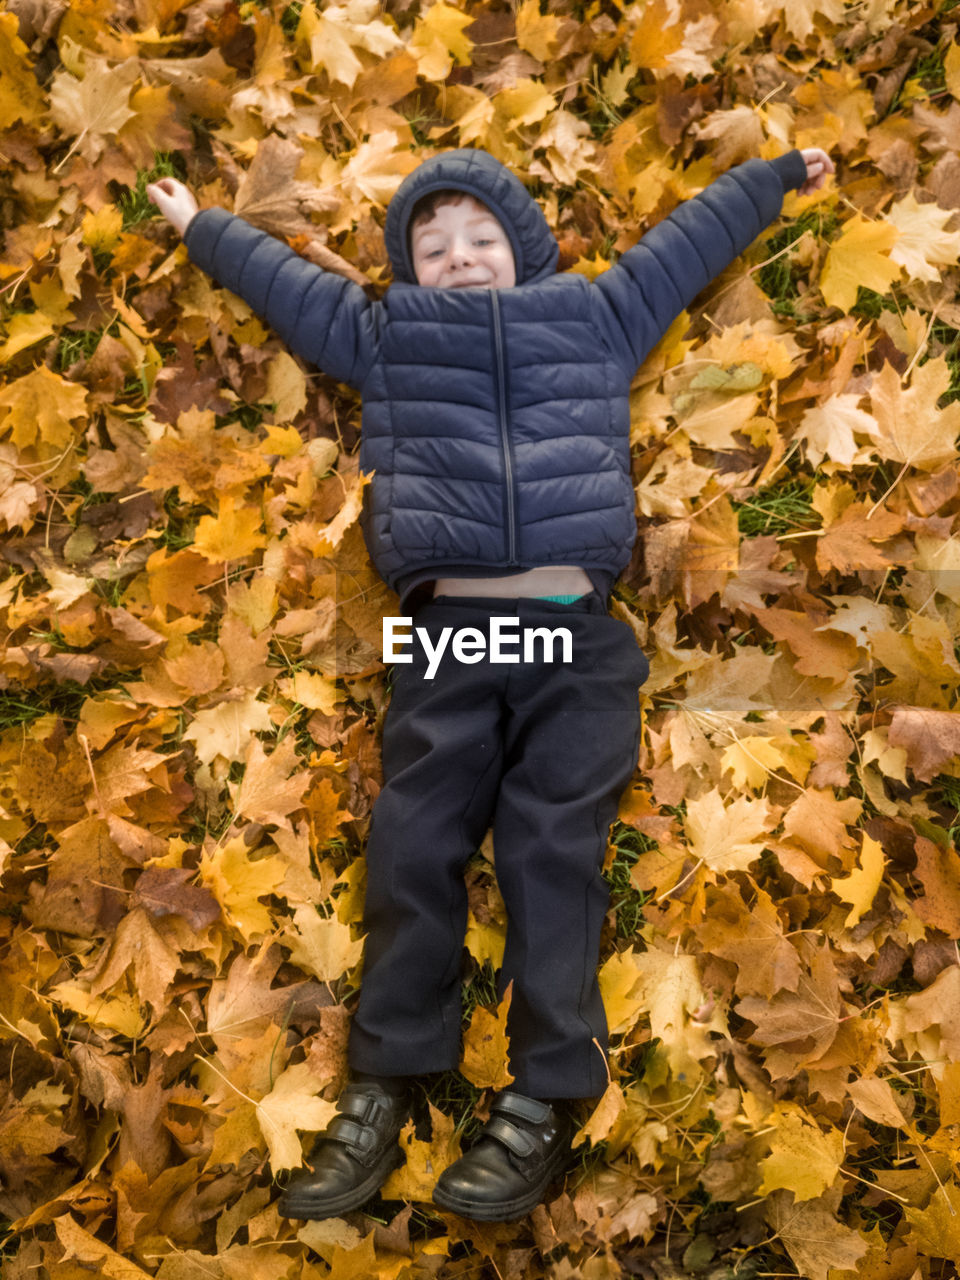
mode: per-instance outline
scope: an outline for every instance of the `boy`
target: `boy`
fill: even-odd
[[[568,1154],[572,1128],[558,1100],[594,1097],[606,1086],[606,1025],[595,972],[607,894],[600,867],[620,791],[634,771],[639,737],[638,689],[648,670],[629,629],[606,612],[611,585],[628,560],[636,529],[629,454],[629,389],[634,372],[676,315],[779,214],[785,190],[815,191],[834,168],[826,153],[813,149],[740,165],[673,212],[595,281],[556,272],[558,247],[541,211],[517,177],[482,150],[462,149],[431,156],[402,182],[387,211],[384,235],[395,281],[378,302],[220,208],[199,212],[187,188],[167,178],[146,190],[183,235],[192,260],[248,302],[300,356],[363,392],[362,468],[373,475],[363,528],[372,559],[435,655],[444,627],[474,638],[474,649],[446,650],[435,665],[420,642],[398,672],[383,732],[384,787],[376,802],[368,845],[364,974],[348,1047],[352,1079],[311,1155],[312,1167],[291,1180],[280,1209],[296,1219],[332,1217],[363,1205],[401,1158],[396,1138],[409,1113],[408,1078],[458,1066],[460,1027],[459,965],[466,920],[463,869],[492,821],[497,875],[509,919],[500,990],[513,983],[508,1027],[513,1088],[496,1095],[479,1141],[439,1177],[434,1202],[482,1221],[515,1219],[535,1207]],[[518,665],[495,661],[480,644],[505,618],[534,636],[568,631],[570,660],[549,661],[546,640]]]

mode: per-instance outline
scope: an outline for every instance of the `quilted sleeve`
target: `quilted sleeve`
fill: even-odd
[[[635,370],[680,312],[780,214],[784,192],[804,183],[807,168],[799,151],[794,150],[770,162],[753,158],[722,175],[695,197],[683,202],[595,281],[601,324],[610,346]]]
[[[191,260],[224,287],[237,294],[282,338],[290,350],[332,377],[359,390],[374,355],[373,304],[357,284],[307,261],[278,239],[219,207],[201,211],[191,219],[183,237]]]

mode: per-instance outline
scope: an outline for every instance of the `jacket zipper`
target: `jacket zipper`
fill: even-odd
[[[499,301],[496,289],[490,289],[490,294],[494,326],[494,336],[499,398],[499,421],[501,444],[504,461],[507,507],[507,524],[508,562],[512,567],[516,562],[517,553],[516,536],[516,498],[512,451],[509,435],[505,388],[505,373]]]

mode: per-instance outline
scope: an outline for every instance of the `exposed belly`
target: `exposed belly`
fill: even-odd
[[[434,585],[434,595],[503,597],[510,598],[562,595],[581,595],[591,592],[593,587],[589,577],[583,569],[575,566],[540,566],[519,574],[495,577],[469,578],[438,578]]]

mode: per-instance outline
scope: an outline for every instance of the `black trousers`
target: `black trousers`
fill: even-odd
[[[417,643],[412,665],[399,665],[383,733],[384,787],[375,804],[367,853],[363,987],[351,1031],[348,1058],[353,1069],[385,1075],[420,1074],[458,1066],[461,1023],[460,967],[467,916],[464,869],[492,822],[496,873],[509,918],[500,989],[514,981],[508,1026],[513,1089],[534,1097],[591,1097],[606,1088],[607,1028],[596,976],[601,928],[609,899],[601,866],[618,799],[636,764],[639,733],[638,687],[647,676],[648,665],[628,626],[610,616],[597,592],[571,605],[528,599],[438,597],[419,608],[413,619],[435,646],[441,627],[476,627],[487,635],[491,617],[511,616],[519,628],[567,628],[571,634],[571,662],[547,661],[539,643],[530,661],[498,664],[488,658],[467,666],[448,647],[432,679],[427,680],[427,656]]]

